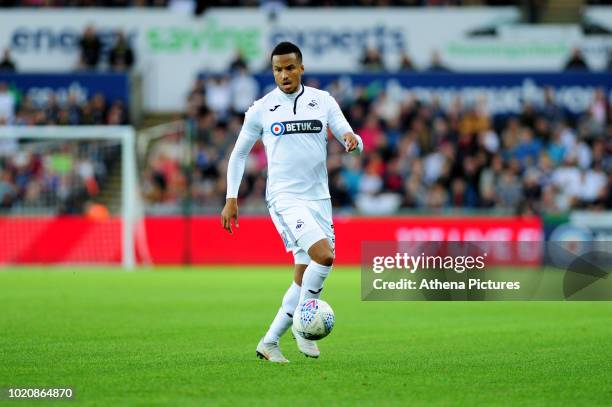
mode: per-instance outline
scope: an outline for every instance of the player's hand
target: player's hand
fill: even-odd
[[[224,207],[221,214],[222,218],[222,224],[223,228],[227,230],[231,234],[233,234],[232,227],[232,220],[234,220],[234,223],[237,228],[239,227],[238,220],[238,206],[236,198],[228,198]]]
[[[343,136],[345,147],[346,152],[351,152],[357,149],[359,142],[358,144],[358,140],[356,137],[353,133],[345,133]]]

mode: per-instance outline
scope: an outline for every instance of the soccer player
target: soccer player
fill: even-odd
[[[226,203],[222,211],[222,225],[228,232],[232,233],[232,220],[238,228],[238,210],[237,197],[248,154],[257,140],[261,139],[265,147],[268,165],[268,175],[266,189],[266,200],[273,222],[284,242],[287,251],[292,251],[295,262],[293,282],[282,299],[282,305],[264,337],[260,341],[256,349],[257,356],[272,362],[287,362],[278,345],[279,340],[292,324],[292,318],[297,305],[307,299],[320,297],[324,282],[331,270],[334,259],[334,233],[326,163],[327,153],[328,127],[348,152],[360,153],[363,149],[362,139],[355,134],[342,113],[336,101],[327,92],[305,86],[300,82],[304,71],[301,50],[290,42],[280,42],[271,53],[272,68],[277,88],[255,102],[246,113],[242,128],[230,157],[228,166]],[[318,358],[320,353],[316,342],[305,339],[293,331],[300,352],[309,357]]]

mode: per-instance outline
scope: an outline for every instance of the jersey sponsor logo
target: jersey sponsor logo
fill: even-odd
[[[277,108],[281,106],[282,105],[275,105],[274,107],[269,109],[269,111],[274,112]]]
[[[295,229],[297,230],[301,229],[301,228],[304,224],[304,222],[300,219],[298,219],[297,222],[297,224]]]
[[[271,131],[274,136],[279,136],[285,133],[285,126],[283,123],[279,122],[276,122],[271,125]]]
[[[297,120],[299,121],[294,121],[276,122],[271,125],[271,133],[275,136],[279,136],[283,134],[292,134],[315,133],[320,133],[323,128],[323,123],[319,120]]]

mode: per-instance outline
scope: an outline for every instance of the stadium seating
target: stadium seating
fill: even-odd
[[[383,91],[376,94],[354,93],[349,99],[339,93],[335,95],[353,127],[364,138],[365,154],[358,158],[343,155],[339,143],[330,142],[328,164],[333,205],[348,210],[356,209],[363,213],[393,213],[403,209],[430,210],[484,209],[523,214],[563,212],[573,208],[612,208],[612,178],[606,175],[612,167],[612,160],[607,152],[606,136],[612,129],[612,113],[601,92],[596,94],[587,113],[579,116],[571,115],[555,103],[554,90],[548,89],[547,102],[540,106],[525,104],[520,115],[498,117],[489,113],[486,105],[468,105],[459,100],[448,110],[435,103],[423,103],[410,96],[398,103]],[[206,82],[197,80],[187,102],[189,119],[195,125],[194,166],[190,195],[201,208],[213,208],[223,204],[227,159],[240,125],[241,115],[228,113],[231,100],[229,83],[222,91],[227,92],[228,106],[211,109],[207,103]],[[177,153],[185,139],[170,133],[156,147],[148,160],[145,182],[148,202],[178,208],[188,186],[181,172]],[[245,210],[265,210],[265,153],[258,143],[250,156],[240,195]]]

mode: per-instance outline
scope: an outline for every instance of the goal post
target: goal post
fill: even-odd
[[[70,187],[64,186],[76,178],[78,187],[85,189],[84,184],[97,194],[86,204],[100,200],[100,190],[109,189],[99,178],[98,174],[106,175],[113,170],[119,172],[120,190],[107,192],[116,202],[116,194],[120,194],[120,205],[109,215],[120,220],[120,231],[118,235],[104,235],[105,244],[116,246],[116,239],[120,239],[120,262],[128,271],[135,267],[135,224],[137,220],[137,202],[139,198],[136,168],[135,130],[130,126],[0,126],[0,186],[5,194],[0,193],[0,216],[10,220],[42,213],[48,218],[62,215],[60,195],[70,194]],[[0,241],[0,264],[19,264],[38,263],[46,264],[46,259],[62,259],[59,255],[46,257],[39,253],[30,255],[24,254],[38,250],[33,246],[28,249],[25,243],[20,243],[22,229],[18,224],[4,233],[6,241]],[[76,246],[88,244],[93,247],[79,247],[70,253],[81,253],[88,252],[86,256],[73,255],[75,263],[90,264],[101,264],[115,258],[111,255],[96,257],[96,235],[90,235],[87,243],[79,242],[74,238]],[[25,159],[27,165],[43,168],[29,171],[34,175],[22,176],[20,167]],[[55,167],[65,170],[65,175],[57,176],[51,168],[49,176],[45,167]],[[39,248],[44,242],[44,235],[31,240],[31,245],[41,241]],[[74,209],[70,215],[85,217],[84,213]],[[60,193],[54,190],[53,182],[59,185]],[[68,255],[62,262],[73,262]],[[12,250],[17,243],[21,244],[18,249]],[[35,186],[29,185],[28,182],[37,182]],[[61,229],[62,226],[56,226],[54,230]],[[54,235],[47,239],[57,239]],[[90,190],[88,198],[92,198]]]

